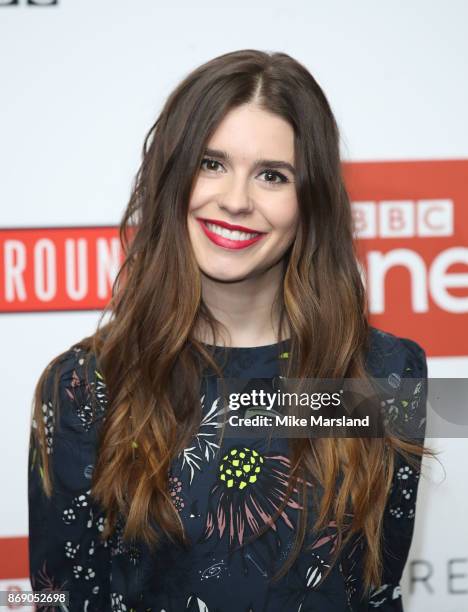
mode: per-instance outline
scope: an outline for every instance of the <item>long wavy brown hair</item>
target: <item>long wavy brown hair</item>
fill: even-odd
[[[92,497],[105,509],[108,520],[102,536],[106,538],[113,532],[119,513],[125,517],[124,538],[139,538],[156,547],[161,536],[151,525],[153,519],[169,539],[187,544],[186,534],[168,491],[168,471],[172,461],[198,430],[201,414],[199,390],[203,366],[212,367],[221,379],[222,373],[208,346],[198,340],[195,333],[201,323],[209,325],[216,343],[220,325],[204,302],[201,289],[201,274],[192,250],[187,227],[188,204],[206,144],[228,111],[250,101],[288,121],[294,130],[297,197],[301,214],[296,238],[284,257],[284,274],[277,301],[281,313],[280,330],[286,320],[290,331],[290,359],[281,361],[282,375],[292,378],[366,378],[365,359],[368,350],[369,331],[366,295],[359,270],[352,231],[351,209],[342,174],[337,125],[328,102],[318,83],[304,66],[286,54],[247,49],[221,55],[193,70],[172,92],[144,141],[142,160],[119,231],[125,259],[114,283],[111,301],[100,317],[95,333],[74,345],[87,350],[87,358],[95,355],[106,386],[108,401],[92,483]],[[292,552],[274,579],[285,574],[301,549],[308,528],[318,532],[334,520],[339,539],[330,568],[353,534],[365,542],[365,589],[381,585],[382,557],[381,549],[382,523],[397,452],[413,463],[429,450],[421,444],[389,435],[379,438],[352,438],[290,439],[291,463],[289,486],[279,516],[293,491],[299,491],[301,510]],[[44,491],[50,496],[52,487],[41,407],[44,383],[63,353],[50,362],[36,385],[33,414],[38,425],[33,436],[40,452]],[[317,503],[317,521],[311,526],[307,518],[307,497],[311,482],[322,494]],[[111,316],[105,325],[100,324],[107,313]]]

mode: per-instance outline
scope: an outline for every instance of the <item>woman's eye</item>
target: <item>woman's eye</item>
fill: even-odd
[[[268,179],[264,181],[270,183],[275,184],[280,184],[289,182],[288,178],[283,174],[279,172],[271,170],[265,170],[265,171],[261,173],[269,177],[273,177],[273,179],[280,179],[278,180],[272,180]]]
[[[216,160],[208,158],[204,158],[201,163],[201,167],[204,169],[211,171],[217,171],[217,167],[222,165],[217,161]]]
[[[262,172],[259,176],[264,175],[268,178],[262,181],[268,183],[272,185],[279,185],[285,183],[290,183],[289,179],[283,174],[277,171],[267,169]],[[222,164],[218,161],[214,159],[210,158],[203,158],[201,162],[201,168],[209,172],[213,172],[217,173],[223,168]]]

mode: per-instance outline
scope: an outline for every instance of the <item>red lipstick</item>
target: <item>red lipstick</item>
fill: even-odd
[[[197,219],[206,236],[215,244],[219,246],[233,250],[237,250],[245,248],[261,240],[265,234],[264,232],[256,232],[255,230],[238,225],[233,225],[223,221],[197,218]],[[230,230],[235,231],[258,234],[250,239],[242,240],[237,240],[228,238],[220,235],[210,230],[206,224],[207,222]]]

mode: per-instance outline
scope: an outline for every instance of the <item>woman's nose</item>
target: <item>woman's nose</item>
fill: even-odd
[[[239,176],[240,177],[231,178],[222,193],[219,194],[218,201],[218,206],[222,209],[234,215],[236,214],[250,212],[253,208],[253,203],[249,193],[248,178]]]

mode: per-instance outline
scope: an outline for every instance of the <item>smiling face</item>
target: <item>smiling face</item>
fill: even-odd
[[[233,282],[255,277],[279,263],[294,239],[297,229],[299,213],[295,187],[294,164],[294,132],[289,123],[280,117],[253,104],[245,104],[232,110],[226,115],[209,141],[190,198],[188,214],[188,231],[197,262],[202,272],[212,279],[227,282]]]

